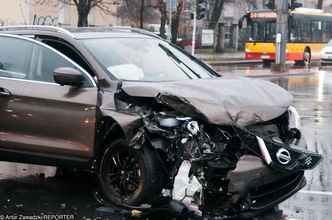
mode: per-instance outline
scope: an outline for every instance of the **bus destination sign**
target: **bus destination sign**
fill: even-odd
[[[268,18],[272,19],[277,18],[277,14],[274,12],[251,12],[250,14],[250,18],[253,19],[264,18]]]

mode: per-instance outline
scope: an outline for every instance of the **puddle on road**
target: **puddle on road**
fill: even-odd
[[[0,176],[0,180],[4,179],[17,178],[35,175],[42,175],[47,178],[55,176],[56,172],[56,167],[46,166],[33,165],[29,164],[17,163],[4,162],[0,162],[0,171],[1,169]]]

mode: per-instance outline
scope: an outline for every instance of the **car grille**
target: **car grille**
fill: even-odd
[[[303,171],[286,177],[279,180],[278,181],[263,185],[249,191],[249,199],[251,203],[250,209],[255,210],[259,210],[267,208],[275,205],[285,200],[294,194],[299,190],[304,187],[306,183]]]

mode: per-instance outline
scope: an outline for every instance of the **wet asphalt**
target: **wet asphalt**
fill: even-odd
[[[241,76],[256,77],[271,81],[288,90],[294,97],[294,104],[301,116],[302,132],[308,143],[308,149],[322,154],[324,158],[320,165],[313,170],[306,172],[307,184],[305,188],[279,206],[284,215],[283,219],[320,220],[332,220],[332,110],[332,68],[325,68],[321,70],[317,67],[307,70],[295,67],[287,74],[271,74],[269,70],[259,65],[242,65],[238,66],[221,66],[215,67],[217,71],[222,73],[225,77]],[[15,220],[25,216],[35,216],[59,214],[69,218],[73,216],[77,219],[129,219],[128,215],[116,209],[111,209],[106,212],[103,211],[102,206],[96,199],[97,186],[94,175],[86,172],[77,171],[67,172],[59,172],[53,167],[48,167],[4,162],[0,162],[0,219],[11,219]],[[169,215],[159,214],[158,219],[169,219]],[[149,218],[154,220],[155,216]]]

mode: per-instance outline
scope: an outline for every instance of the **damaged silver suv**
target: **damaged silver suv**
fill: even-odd
[[[206,65],[178,48],[150,33],[141,30],[120,28],[98,29],[89,28],[66,30],[52,27],[36,26],[1,27],[0,35],[0,160],[89,169],[97,174],[103,196],[113,204],[130,209],[149,210],[167,204],[176,211],[200,216],[207,212],[230,217],[253,216],[282,202],[297,192],[306,184],[304,170],[313,168],[322,160],[320,155],[306,150],[306,144],[301,134],[299,115],[292,106],[292,97],[287,91],[267,81],[242,78],[222,78]]]

